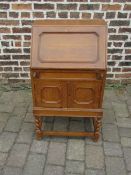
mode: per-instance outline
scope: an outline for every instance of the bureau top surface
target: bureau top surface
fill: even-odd
[[[53,68],[76,69],[80,68],[83,69],[106,69],[106,48],[107,48],[106,44],[107,29],[105,20],[45,20],[43,21],[35,21],[32,27],[32,35],[31,58],[31,68]]]

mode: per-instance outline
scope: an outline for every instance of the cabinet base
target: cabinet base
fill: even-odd
[[[44,136],[63,136],[78,137],[91,137],[94,142],[97,142],[100,136],[101,122],[101,117],[92,118],[93,122],[94,131],[90,132],[78,132],[62,131],[46,131],[42,130],[42,117],[38,116],[35,116],[35,120],[36,132],[36,138],[37,140],[41,140]]]

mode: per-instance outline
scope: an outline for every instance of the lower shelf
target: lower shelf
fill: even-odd
[[[90,137],[94,140],[92,141],[98,141],[98,140],[100,136],[101,120],[102,119],[98,117],[92,118],[93,122],[94,131],[90,132],[72,132],[68,131],[70,132],[66,131],[46,131],[42,130],[42,117],[38,116],[35,116],[35,120],[36,132],[36,137],[38,140],[42,139],[43,136],[68,136],[72,137],[70,136],[75,137]]]

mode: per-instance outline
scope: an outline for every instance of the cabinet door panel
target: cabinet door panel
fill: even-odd
[[[34,85],[35,85],[35,97],[36,97],[35,101],[37,106],[40,106],[50,108],[61,108],[66,106],[66,99],[68,98],[65,98],[67,90],[66,85],[64,82],[52,80],[48,81],[50,80],[37,80]]]
[[[99,98],[101,94],[101,83],[97,81],[73,81],[75,82],[71,81],[73,82],[69,82],[68,87],[68,107],[71,108],[98,108],[99,104],[99,99],[101,98]]]

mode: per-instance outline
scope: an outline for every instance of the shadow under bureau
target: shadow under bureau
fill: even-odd
[[[96,142],[100,135],[101,119],[103,115],[102,106],[104,88],[105,84],[106,72],[106,45],[107,27],[105,21],[101,20],[45,20],[43,21],[38,21],[34,22],[32,29],[32,36],[31,59],[31,69],[30,67],[31,75],[32,88],[33,102],[33,113],[35,117],[36,135],[37,139],[41,139],[44,135],[67,136],[88,136],[92,137]],[[94,131],[85,132],[43,131],[42,128],[42,116],[51,117],[49,116],[70,117],[91,117],[94,128]]]

